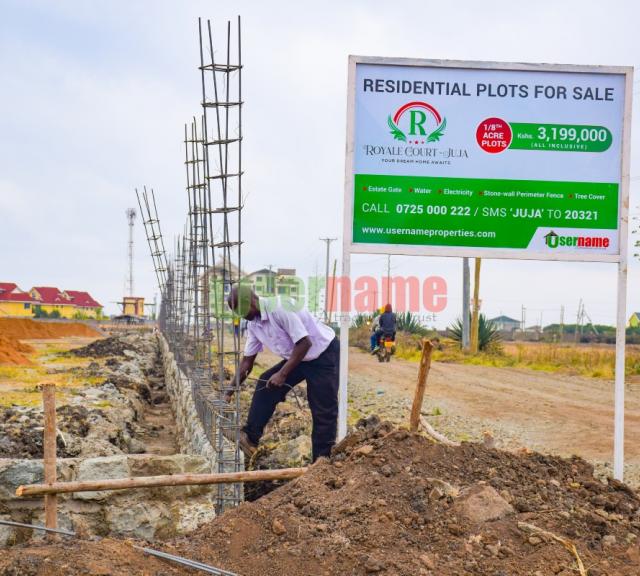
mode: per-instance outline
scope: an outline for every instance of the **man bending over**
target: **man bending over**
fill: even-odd
[[[307,396],[312,415],[312,452],[313,461],[322,456],[328,456],[335,442],[337,429],[339,376],[339,341],[332,329],[315,318],[306,310],[298,310],[292,299],[281,297],[263,298],[257,296],[249,286],[240,284],[232,287],[227,301],[229,306],[234,312],[247,320],[247,338],[237,377],[241,384],[251,372],[257,355],[265,346],[283,359],[259,376],[255,389],[246,423],[240,432],[239,445],[246,455],[251,456],[255,451],[265,428],[273,414],[278,403],[284,400],[288,391],[303,380],[307,381]]]

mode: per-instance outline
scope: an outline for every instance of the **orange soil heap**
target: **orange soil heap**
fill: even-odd
[[[67,337],[71,336],[92,337],[99,337],[102,335],[97,331],[82,323],[76,322],[56,322],[36,321],[29,319],[5,318],[0,318],[0,336],[11,337],[17,339],[45,339]]]
[[[0,364],[28,365],[32,362],[23,354],[35,351],[31,346],[22,343],[15,339],[2,336],[0,336]]]
[[[18,339],[51,339],[71,336],[92,337],[101,337],[100,333],[86,325],[78,322],[41,322],[28,319],[0,318],[0,364],[27,365],[32,364],[25,354],[35,351],[31,346],[21,343]]]

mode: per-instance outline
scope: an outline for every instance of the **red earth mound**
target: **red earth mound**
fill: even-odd
[[[77,322],[54,322],[38,321],[30,319],[8,318],[0,318],[0,336],[11,337],[15,339],[52,339],[72,336],[87,337],[98,337],[103,336],[99,332],[83,323]]]
[[[34,351],[34,349],[30,346],[10,337],[0,336],[0,364],[25,365],[31,364],[31,361],[24,355]]]
[[[603,483],[594,479],[592,466],[579,459],[565,459],[537,454],[513,454],[475,444],[451,447],[435,444],[423,436],[369,421],[337,447],[331,460],[321,459],[304,475],[256,501],[242,505],[186,537],[163,543],[157,541],[150,546],[246,576],[325,576],[378,574],[389,576],[628,576],[640,574],[640,500],[635,492],[620,482]],[[73,539],[63,543],[9,548],[0,555],[0,576],[73,576],[81,574],[192,574],[189,570],[167,564],[162,568],[127,541]]]

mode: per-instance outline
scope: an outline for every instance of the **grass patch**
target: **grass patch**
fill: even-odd
[[[99,408],[110,408],[113,406],[112,403],[107,400],[102,400],[93,403],[93,406]]]
[[[501,353],[483,353],[473,356],[448,346],[441,350],[435,350],[432,358],[436,361],[486,366],[524,368],[541,371],[608,379],[614,379],[615,359],[615,350],[613,346],[523,343],[507,343]],[[640,348],[629,344],[626,349],[626,376],[640,375]]]
[[[13,390],[3,391],[0,395],[0,407],[9,407],[13,405],[24,407],[42,407],[42,391],[31,388],[26,390]],[[57,406],[65,404],[67,399],[66,394],[57,388],[56,393],[56,402]]]
[[[0,365],[0,382],[7,383],[13,383],[25,385],[34,385],[40,383],[47,377],[46,370],[40,366],[24,366]]]
[[[613,379],[615,364],[615,346],[601,344],[535,343],[518,343],[504,342],[501,352],[482,352],[476,355],[472,355],[462,352],[455,343],[447,339],[441,339],[434,350],[432,357],[433,361],[506,368],[521,368],[598,378]],[[421,356],[421,336],[398,332],[396,340],[396,357],[418,363]],[[626,345],[626,376],[640,376],[640,345]],[[369,340],[370,330],[365,326],[351,330],[350,344],[366,351],[369,349]]]
[[[38,407],[42,405],[42,397],[41,393],[26,392],[20,391],[5,391],[0,396],[0,407],[8,407],[15,405],[26,407]]]

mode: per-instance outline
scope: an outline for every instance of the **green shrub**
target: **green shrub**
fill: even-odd
[[[479,350],[487,352],[500,352],[502,349],[502,339],[496,326],[491,320],[487,319],[485,315],[481,313],[479,315],[478,344]],[[449,337],[460,346],[462,345],[462,319],[458,318],[448,329]],[[470,315],[470,326],[471,324],[471,313]]]
[[[38,305],[37,304],[34,308],[33,313],[35,318],[48,318],[49,314]]]

